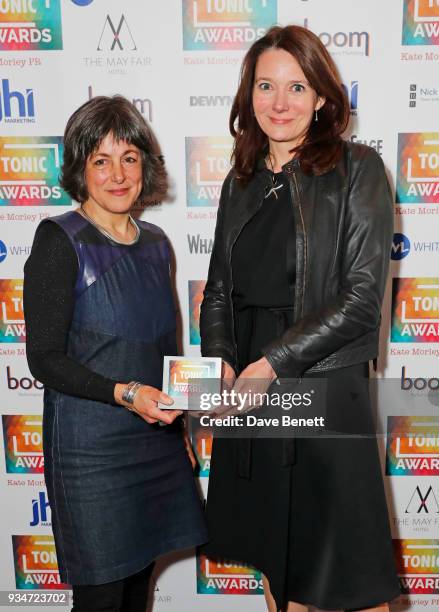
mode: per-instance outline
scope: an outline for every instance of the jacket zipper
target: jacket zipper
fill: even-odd
[[[303,230],[304,252],[304,260],[303,279],[303,283],[301,299],[301,308],[300,310],[302,318],[304,315],[304,302],[306,285],[307,265],[307,236],[306,229],[304,221],[302,207],[298,187],[297,180],[295,172],[292,172],[292,176],[294,181],[295,189],[296,196]]]

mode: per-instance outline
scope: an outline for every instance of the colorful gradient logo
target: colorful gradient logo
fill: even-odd
[[[26,342],[26,334],[23,310],[23,283],[22,279],[0,279],[0,342],[7,343]]]
[[[393,543],[398,572],[402,593],[410,594],[439,594],[439,539],[394,539]]]
[[[439,132],[425,133],[399,133],[398,138],[398,159],[397,166],[396,203],[439,203]]]
[[[62,162],[63,144],[61,137],[0,137],[0,205],[11,206],[41,206],[58,205],[67,206],[72,204],[71,199],[61,188],[58,183],[60,170]]]
[[[169,379],[165,381],[164,388],[169,395],[176,401],[182,400],[186,403],[190,392],[198,393],[202,390],[202,385],[195,382],[196,379],[217,379],[219,376],[217,360],[211,359],[203,359],[179,358],[169,360]]]
[[[199,325],[200,313],[200,307],[203,300],[203,294],[206,282],[203,280],[188,280],[189,306],[189,323],[190,329],[189,333],[191,345],[200,345],[201,342],[200,337],[200,329]]]
[[[59,575],[54,540],[52,535],[13,535],[12,538],[14,557],[16,584],[16,589],[65,589],[69,588],[67,584],[62,583]]]
[[[230,157],[233,140],[229,137],[186,137],[186,169],[187,207],[218,206],[223,181],[230,168]]]
[[[2,415],[6,470],[6,472],[19,474],[44,473],[44,463],[42,443],[42,415]]]
[[[183,50],[224,50],[245,49],[263,35],[270,26],[277,23],[277,0],[183,0],[182,5],[183,27]]]
[[[404,7],[402,37],[402,45],[435,45],[439,44],[439,0],[404,0]]]
[[[388,416],[387,431],[386,474],[393,476],[439,476],[439,416]]]
[[[391,342],[439,342],[439,278],[394,278],[392,284],[392,315]]]
[[[220,594],[247,595],[254,595],[263,594],[262,574],[257,570],[248,566],[242,565],[227,561],[214,561],[209,559],[203,555],[197,555],[197,594]]]
[[[212,431],[210,428],[202,427],[199,422],[199,419],[194,418],[190,420],[190,428],[192,444],[199,466],[199,477],[208,477],[210,472],[210,465],[212,449]]]
[[[29,1],[3,3],[7,7],[0,12],[0,51],[56,50],[62,49],[62,29],[60,0],[35,0]]]

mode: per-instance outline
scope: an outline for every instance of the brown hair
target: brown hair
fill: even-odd
[[[310,85],[320,97],[325,97],[326,101],[318,112],[318,122],[312,121],[303,143],[291,151],[300,162],[302,170],[308,174],[322,174],[333,168],[341,156],[342,146],[341,135],[346,128],[349,120],[349,105],[336,67],[330,55],[318,37],[308,29],[293,24],[285,27],[275,26],[269,29],[265,35],[251,46],[243,61],[239,87],[232,106],[229,123],[229,129],[235,140],[232,155],[232,161],[238,177],[248,181],[255,171],[258,160],[268,152],[268,138],[260,128],[254,115],[252,100],[256,63],[261,54],[268,49],[283,49],[292,55],[299,64]]]

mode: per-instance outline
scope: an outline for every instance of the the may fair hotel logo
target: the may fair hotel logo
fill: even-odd
[[[41,415],[2,415],[6,470],[7,473],[16,474],[44,473],[44,463],[42,443],[42,419]]]
[[[439,45],[439,0],[404,0],[404,7],[402,37],[402,45]]]
[[[386,469],[386,474],[390,476],[439,476],[439,416],[388,416],[387,428]]]
[[[7,51],[58,50],[63,48],[62,41],[62,33],[60,0],[1,0],[0,5],[0,51]],[[2,59],[1,65],[6,65],[6,61]]]
[[[402,593],[409,594],[439,594],[439,539],[394,539],[393,543],[398,574]],[[434,605],[434,601],[430,602]]]
[[[233,50],[246,49],[257,39],[264,35],[269,27],[277,23],[277,0],[182,0],[183,24],[183,50]]]
[[[416,206],[401,206],[395,211],[399,214],[439,214],[439,207],[425,206],[425,204],[439,204],[439,132],[428,133],[400,133],[398,137],[398,158],[396,192],[396,203],[405,205],[416,204]]]
[[[215,595],[215,594],[238,595],[252,595],[263,594],[262,574],[257,570],[249,566],[240,565],[233,562],[218,560],[214,561],[203,555],[197,554],[197,593]]]
[[[53,535],[13,535],[12,539],[14,558],[16,585],[17,589],[66,589],[69,587],[62,583],[59,574]]]
[[[59,175],[62,161],[63,145],[61,137],[0,137],[0,206],[28,206],[71,205],[71,198],[59,187]]]
[[[394,278],[392,286],[392,313],[391,342],[404,343],[415,343],[438,342],[439,338],[439,278],[430,278]]]

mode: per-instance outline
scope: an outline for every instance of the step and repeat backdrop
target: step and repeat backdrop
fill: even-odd
[[[59,214],[77,206],[57,184],[63,153],[62,133],[69,115],[93,95],[121,93],[131,100],[151,125],[164,155],[171,185],[166,201],[154,202],[137,213],[166,230],[175,251],[177,288],[183,323],[184,353],[199,355],[199,309],[206,277],[222,181],[230,166],[231,139],[228,134],[228,115],[238,81],[240,62],[247,48],[273,24],[296,23],[316,32],[336,61],[350,103],[351,121],[346,138],[373,146],[383,158],[394,194],[395,234],[391,253],[391,272],[384,306],[379,377],[398,379],[405,390],[438,390],[439,380],[439,0],[180,0],[0,0],[0,396],[3,434],[0,451],[0,590],[66,589],[60,582],[51,528],[51,515],[44,483],[41,431],[42,385],[32,377],[27,365],[22,300],[23,267],[38,223],[47,216]],[[396,418],[398,406],[389,405],[383,467],[402,594],[396,605],[404,609],[439,609],[439,414],[419,419],[419,414]],[[153,611],[265,610],[260,572],[226,561],[215,563],[190,551],[162,562],[155,578]],[[211,438],[196,431],[192,436],[200,464],[200,492],[207,494]]]

